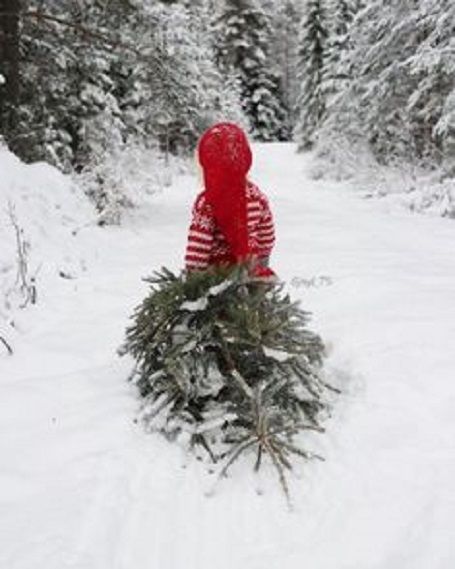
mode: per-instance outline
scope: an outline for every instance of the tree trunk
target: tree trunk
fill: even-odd
[[[0,0],[0,74],[2,77],[0,80],[0,133],[6,135],[14,125],[14,114],[18,104],[19,96],[19,22],[20,0]]]

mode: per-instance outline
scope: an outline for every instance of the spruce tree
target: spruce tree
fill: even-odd
[[[297,103],[298,119],[295,131],[295,136],[299,149],[304,150],[311,149],[316,141],[317,131],[325,116],[327,94],[324,75],[326,67],[327,47],[327,38],[328,34],[326,14],[322,0],[307,0],[304,9],[301,25],[301,31],[299,52],[300,64],[300,95]]]
[[[9,142],[14,150],[24,159],[31,161],[44,159],[65,170],[82,165],[89,155],[97,151],[100,145],[105,149],[109,142],[116,139],[122,126],[118,121],[119,113],[113,91],[113,83],[110,74],[111,66],[119,54],[113,47],[119,38],[112,21],[113,8],[106,12],[100,2],[90,1],[75,3],[68,0],[50,0],[45,4],[31,0],[26,11],[22,14],[21,55],[21,94],[17,110],[18,116],[14,136]]]
[[[15,111],[18,105],[19,97],[20,59],[19,53],[20,37],[19,20],[21,7],[19,0],[3,0],[0,9],[0,74],[1,78],[0,83],[0,133],[7,136],[14,126],[15,120]]]
[[[230,76],[236,75],[239,81],[242,106],[251,126],[252,135],[259,140],[265,141],[286,138],[285,127],[286,113],[282,83],[279,73],[270,66],[270,50],[272,43],[272,29],[268,16],[255,0],[226,0],[215,24],[217,59],[222,72]]]
[[[345,84],[349,79],[349,71],[347,59],[347,52],[349,48],[349,38],[350,28],[354,17],[355,11],[352,0],[326,0],[326,5],[328,24],[327,51],[324,74],[327,87],[327,93],[329,97],[343,90]]]
[[[298,36],[300,16],[299,7],[294,0],[286,0],[285,2],[275,5],[272,14],[272,23],[274,31],[271,52],[271,57],[274,65],[277,69],[282,79],[285,107],[287,115],[286,120],[286,133],[288,138],[291,138],[296,119],[296,106],[298,95],[299,86],[298,75]]]
[[[454,144],[455,124],[454,102],[455,96],[455,59],[453,55],[453,39],[455,31],[455,4],[449,0],[428,0],[424,4],[414,8],[412,22],[414,26],[414,34],[409,27],[409,39],[418,37],[419,45],[417,52],[407,63],[408,72],[415,80],[412,84],[413,89],[408,99],[408,106],[412,124],[412,132],[414,143],[419,155],[429,158],[431,162],[441,163],[447,174],[454,176],[455,169],[455,148]]]
[[[132,377],[144,401],[142,417],[146,427],[160,431],[171,439],[180,438],[205,449],[211,461],[220,462],[222,475],[243,452],[254,450],[257,470],[264,456],[268,456],[278,473],[283,489],[287,492],[285,470],[291,468],[292,457],[312,458],[313,454],[300,447],[301,435],[307,430],[321,431],[321,413],[327,406],[329,386],[325,382],[320,371],[324,352],[322,340],[307,328],[309,316],[283,292],[280,286],[250,282],[243,268],[213,271],[178,276],[164,269],[149,280],[151,287],[150,292],[136,310],[121,353],[130,353],[137,363]]]
[[[454,162],[453,145],[454,120],[452,98],[455,82],[455,59],[450,56],[455,17],[455,5],[450,0],[436,1],[391,3],[384,0],[376,0],[369,3],[362,3],[348,34],[348,47],[341,62],[346,73],[336,85],[337,97],[330,103],[323,127],[324,144],[340,136],[347,138],[347,145],[363,141],[380,163],[388,163],[405,160],[433,166],[440,162],[449,173]]]
[[[120,146],[140,142],[147,146],[158,140],[162,148],[178,153],[189,152],[201,132],[208,124],[222,117],[244,122],[243,115],[235,90],[226,88],[226,78],[221,75],[215,64],[211,39],[205,29],[206,12],[199,13],[193,5],[187,7],[180,2],[173,3],[114,1],[107,4],[102,0],[49,0],[44,4],[39,0],[29,0],[27,8],[21,15],[21,86],[14,129],[7,137],[7,142],[26,161],[47,160],[64,170],[92,168]]]

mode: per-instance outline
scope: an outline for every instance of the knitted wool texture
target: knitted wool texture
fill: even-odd
[[[237,125],[230,123],[220,123],[213,126],[204,133],[200,140],[198,147],[198,153],[199,161],[202,166],[207,200],[212,207],[216,221],[230,246],[235,262],[242,262],[255,252],[250,250],[248,239],[246,188],[247,184],[247,174],[252,164],[252,153],[246,135]]]

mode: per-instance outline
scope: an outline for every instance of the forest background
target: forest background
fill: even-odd
[[[200,133],[217,119],[240,122],[257,141],[296,141],[300,150],[315,150],[314,177],[323,175],[360,180],[363,188],[381,194],[398,191],[407,195],[419,191],[410,206],[453,217],[453,180],[455,161],[455,5],[449,0],[400,1],[380,0],[287,0],[279,3],[268,0],[2,0],[0,11],[0,132],[9,148],[26,162],[44,161],[82,178],[85,191],[92,197],[104,222],[119,221],[121,209],[135,201],[125,171],[155,159],[157,169],[165,169],[174,156],[190,156]]]

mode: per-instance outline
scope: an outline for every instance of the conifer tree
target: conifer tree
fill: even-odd
[[[222,71],[230,76],[237,75],[239,82],[242,106],[250,122],[252,135],[259,140],[273,140],[285,137],[285,120],[286,114],[282,84],[279,74],[275,70],[270,68],[270,59],[269,52],[272,41],[272,33],[270,20],[255,0],[226,0],[216,22],[215,27],[218,40],[216,45],[218,62]]]
[[[298,119],[295,131],[295,136],[299,149],[304,150],[311,149],[316,141],[317,131],[323,120],[326,112],[327,92],[325,82],[325,75],[327,52],[327,17],[322,0],[307,0],[304,9],[301,24],[300,47],[299,46],[300,93],[297,104]]]
[[[349,79],[349,73],[347,57],[347,51],[349,48],[349,34],[355,11],[352,0],[326,0],[326,7],[328,23],[327,53],[324,73],[327,93],[329,97],[343,90],[345,84]]]
[[[455,82],[455,69],[454,58],[449,56],[455,11],[455,5],[449,1],[401,2],[393,3],[382,0],[375,0],[369,3],[363,3],[350,28],[348,46],[341,62],[348,76],[337,82],[337,96],[328,107],[323,129],[324,145],[340,135],[346,138],[349,144],[362,141],[371,150],[378,161],[387,163],[404,160],[429,164],[442,163],[447,171],[451,171],[454,158],[451,140],[454,132],[454,120],[452,98]]]
[[[101,0],[49,0],[44,4],[39,0],[29,0],[21,22],[21,86],[14,129],[7,137],[7,141],[20,156],[29,161],[46,160],[65,170],[90,168],[119,146],[139,140],[148,145],[158,140],[163,148],[180,153],[188,151],[204,127],[221,116],[243,122],[243,114],[235,90],[227,88],[225,79],[215,65],[212,46],[205,28],[206,11],[199,13],[194,4],[187,7],[181,2],[134,2],[118,0],[107,3]]]
[[[178,276],[164,269],[150,280],[151,290],[134,314],[122,352],[131,354],[137,362],[133,378],[144,401],[142,417],[146,426],[160,431],[172,439],[179,438],[203,447],[214,462],[221,461],[223,474],[243,452],[254,450],[258,469],[264,456],[268,457],[277,470],[283,489],[287,492],[285,470],[291,468],[293,456],[312,458],[312,454],[299,446],[298,437],[307,430],[322,431],[320,412],[328,405],[328,387],[320,372],[324,349],[321,339],[307,328],[308,315],[284,294],[279,286],[251,283],[240,268],[228,271],[194,273],[186,277]]]
[[[19,40],[20,33],[19,26],[20,4],[19,0],[4,0],[0,7],[0,73],[1,77],[0,84],[0,134],[8,134],[13,127],[15,120],[15,110],[17,106],[19,97],[19,77],[20,73]]]
[[[108,142],[116,139],[122,126],[118,119],[119,112],[113,91],[111,68],[119,53],[112,47],[119,38],[113,21],[113,10],[105,11],[100,3],[93,1],[75,3],[68,0],[49,0],[46,5],[30,0],[22,21],[22,52],[21,96],[18,107],[18,117],[14,138],[18,142],[12,147],[23,158],[30,161],[44,159],[67,171],[74,166],[79,167],[100,145],[104,148]]]
[[[299,22],[301,18],[299,11],[299,7],[294,0],[286,0],[285,2],[274,5],[271,18],[274,31],[271,52],[271,58],[282,80],[284,102],[287,115],[286,120],[286,125],[287,137],[291,138],[296,119],[296,105],[299,87],[298,74],[298,40]]]

